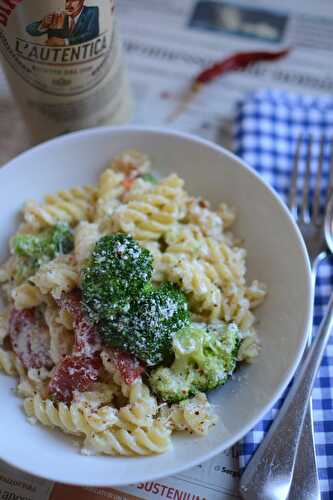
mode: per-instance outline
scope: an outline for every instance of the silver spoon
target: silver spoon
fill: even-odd
[[[288,496],[290,488],[290,463],[288,451],[294,450],[298,447],[308,405],[315,381],[333,326],[333,294],[332,294],[323,319],[319,327],[316,337],[302,360],[302,365],[297,372],[290,390],[279,413],[273,423],[263,442],[243,474],[240,483],[240,491],[243,498],[247,500],[285,500]],[[331,196],[326,210],[324,226],[325,242],[333,255],[333,196]],[[276,435],[280,435],[280,444],[276,446]]]

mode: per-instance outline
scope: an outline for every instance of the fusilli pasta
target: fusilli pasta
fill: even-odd
[[[226,203],[221,203],[218,208],[217,212],[222,220],[223,224],[224,230],[230,228],[233,224],[235,220],[236,216],[235,210],[229,205],[225,204]]]
[[[148,156],[139,151],[135,150],[126,150],[114,157],[110,163],[110,168],[115,171],[124,173],[127,176],[132,174],[133,176],[145,174],[150,170],[151,166],[151,162]]]
[[[0,370],[7,374],[7,375],[14,376],[17,374],[15,359],[15,355],[14,353],[10,351],[6,351],[2,348],[0,346]]]
[[[31,368],[28,370],[25,368],[19,358],[15,354],[13,358],[14,367],[16,374],[19,378],[18,384],[16,390],[17,395],[23,398],[34,395],[38,392],[42,397],[46,396],[47,390],[47,382],[52,372],[43,368],[39,369]]]
[[[96,216],[96,220],[102,220],[111,216],[116,208],[120,205],[120,198],[123,194],[125,190],[124,183],[125,175],[120,172],[116,172],[112,169],[108,169],[100,176],[97,198]]]
[[[96,410],[82,406],[77,403],[72,403],[69,407],[63,403],[58,403],[58,407],[49,399],[43,400],[37,393],[35,396],[24,399],[24,408],[27,416],[40,422],[46,426],[59,428],[67,433],[75,435],[89,435],[94,431],[103,431],[116,424],[119,420],[117,416],[117,410],[109,406],[104,406]]]
[[[157,411],[157,402],[155,397],[151,396],[149,388],[142,383],[141,379],[138,380],[126,388],[124,383],[122,386],[122,391],[124,395],[127,395],[130,403],[124,406],[119,409],[119,418],[126,424],[132,424],[138,427],[151,427],[153,424],[153,418]]]
[[[12,295],[13,301],[14,299],[14,304],[16,309],[25,309],[35,307],[41,304],[43,300],[41,293],[38,287],[33,285],[29,283],[24,283],[19,286],[13,290]]]
[[[6,261],[0,268],[0,283],[5,283],[9,281],[14,278],[15,274],[15,271],[17,267],[17,257],[15,256],[10,256]]]
[[[186,193],[183,189],[183,182],[177,175],[173,174],[155,185],[148,191],[142,194],[138,195],[138,199],[132,200],[116,209],[113,218],[114,230],[131,234],[134,238],[140,241],[145,240],[156,240],[166,233],[171,226],[184,216],[185,210]]]
[[[222,295],[221,291],[209,275],[207,271],[208,264],[198,258],[193,260],[184,254],[170,254],[166,252],[162,256],[159,263],[159,269],[160,276],[179,285],[184,291],[188,297],[190,308],[195,311],[197,315],[206,317],[210,320],[218,319],[220,316],[222,299]]]
[[[150,428],[145,429],[138,427],[131,431],[125,429],[109,430],[102,432],[92,434],[86,438],[84,446],[83,452],[87,454],[96,453],[101,453],[109,455],[121,455],[125,456],[138,455],[146,455],[163,453],[167,451],[171,448],[171,438],[170,440],[171,431],[158,423],[154,423]]]
[[[129,403],[123,406],[119,409],[119,417],[126,427],[130,424],[140,427],[150,427],[153,423],[153,418],[157,411],[157,403],[156,398],[152,396],[148,387],[143,383],[140,377],[136,381],[129,385],[122,381],[119,373],[115,372],[113,366],[109,361],[109,355],[104,351],[101,352],[101,358],[105,369],[111,374],[114,381],[119,387],[123,396],[128,399]]]
[[[217,418],[212,409],[204,393],[200,393],[191,399],[183,401],[178,404],[173,404],[170,408],[166,407],[162,408],[161,413],[161,421],[168,424],[171,429],[177,430],[186,431],[200,435],[206,435],[208,432],[211,426],[215,425]]]
[[[178,223],[173,226],[166,234],[164,239],[167,245],[166,253],[190,255],[190,257],[201,258],[207,258],[209,255],[209,248],[205,237],[198,226],[194,224],[188,224]]]
[[[206,236],[210,236],[217,239],[217,240],[221,240],[223,236],[223,221],[217,212],[211,211],[207,202],[201,199],[192,199],[187,203],[187,208],[186,221],[193,224],[199,228],[202,233]]]
[[[72,225],[84,220],[92,220],[95,211],[96,193],[96,189],[91,186],[73,188],[67,191],[61,191],[54,195],[49,195],[45,197],[44,203],[39,205],[34,201],[27,202],[23,212],[25,221],[34,227],[39,228],[53,225],[60,221],[67,222]]]
[[[48,305],[45,310],[44,314],[46,323],[49,329],[50,337],[50,356],[55,365],[56,364],[59,363],[64,357],[72,351],[73,343],[73,332],[67,329],[61,324],[57,321],[58,317],[58,310],[54,306]]]
[[[60,297],[63,292],[67,293],[74,289],[78,285],[79,279],[79,274],[71,255],[57,257],[49,263],[42,265],[35,275],[30,278],[30,279],[38,288],[42,294],[46,294],[50,293],[56,299],[60,298]]]
[[[77,227],[75,232],[74,249],[74,253],[76,260],[79,264],[85,261],[90,255],[97,241],[101,236],[97,223],[89,223],[83,220]]]
[[[253,330],[249,330],[244,338],[241,343],[238,353],[238,361],[244,361],[250,363],[254,361],[254,359],[258,356],[259,352],[259,342],[256,334]]]
[[[254,280],[250,286],[246,288],[245,293],[245,295],[250,302],[250,308],[253,309],[259,306],[263,301],[265,297],[267,292],[267,288],[265,284],[261,283],[256,280]]]
[[[217,383],[225,382],[239,361],[251,362],[259,354],[259,343],[254,327],[255,318],[252,312],[264,299],[267,287],[258,281],[248,283],[246,277],[246,251],[231,232],[227,232],[235,220],[235,209],[223,203],[214,211],[204,199],[189,197],[184,188],[184,181],[174,173],[163,179],[146,173],[151,169],[150,159],[138,151],[125,151],[113,159],[100,178],[97,186],[78,187],[47,196],[42,203],[31,201],[26,204],[18,231],[24,244],[22,254],[12,239],[10,258],[0,267],[0,285],[6,308],[0,315],[0,370],[18,379],[16,393],[24,399],[24,409],[29,421],[62,430],[80,440],[83,453],[134,456],[162,453],[170,449],[172,431],[184,431],[204,436],[217,420],[212,408],[203,392],[175,404],[165,402],[177,401],[197,391],[196,374],[204,381],[203,368],[195,366],[193,380],[187,380],[175,367],[183,354],[194,360],[197,345],[216,345],[219,376]],[[168,341],[164,358],[169,361],[157,366],[138,352],[141,342],[148,351],[166,337]],[[138,338],[135,351],[127,340],[112,348],[112,329],[125,339],[135,332]],[[47,240],[57,222],[65,222],[66,238]],[[110,253],[107,245],[90,260],[96,243],[104,235],[103,242],[119,244]],[[144,302],[136,301],[136,294],[148,303],[147,322],[136,311]],[[186,318],[168,331],[177,311]],[[133,306],[135,325],[126,319]],[[87,296],[92,304],[95,319],[90,312]],[[165,281],[178,285],[178,290]]]
[[[119,395],[119,388],[114,384],[109,382],[107,383],[96,383],[92,385],[89,391],[81,392],[75,390],[73,401],[79,405],[80,407],[84,407],[90,409],[98,409],[99,407],[111,404],[115,396]]]

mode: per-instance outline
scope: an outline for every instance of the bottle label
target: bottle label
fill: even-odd
[[[121,46],[118,36],[115,15],[115,0],[0,0],[0,51],[12,90],[30,127],[36,130],[39,140],[76,129],[104,123],[121,123],[129,118],[129,96],[126,76],[122,61]]]
[[[107,76],[111,64],[110,58],[115,58],[117,49],[116,44],[113,13],[114,7],[113,1],[99,2],[99,5],[89,5],[93,2],[86,2],[82,0],[64,0],[57,2],[37,2],[33,0],[0,0],[0,23],[2,29],[0,33],[0,45],[2,53],[9,65],[29,84],[42,92],[58,96],[71,96],[79,94],[95,87]],[[24,16],[18,16],[18,11]],[[28,4],[25,9],[23,4]]]

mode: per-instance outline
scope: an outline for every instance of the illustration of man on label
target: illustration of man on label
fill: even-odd
[[[32,36],[48,35],[47,45],[54,46],[60,46],[73,45],[87,42],[95,38],[99,35],[99,11],[98,7],[89,7],[85,6],[85,0],[65,0],[65,10],[62,12],[56,12],[46,15],[42,20],[31,23],[26,28],[27,33]]]

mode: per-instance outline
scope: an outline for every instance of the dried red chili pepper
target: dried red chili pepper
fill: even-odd
[[[247,68],[248,66],[257,62],[272,61],[279,59],[287,55],[290,51],[290,49],[284,49],[284,50],[272,52],[270,51],[257,51],[236,53],[221,61],[215,63],[201,71],[194,79],[190,88],[185,94],[174,112],[168,117],[168,121],[171,121],[177,117],[186,107],[193,98],[196,93],[202,88],[202,86],[212,81],[230,71],[234,71]]]
[[[277,52],[262,51],[248,52],[242,52],[234,54],[227,58],[208,67],[199,73],[195,78],[192,86],[197,90],[197,86],[201,87],[203,85],[212,81],[226,72],[244,69],[255,62],[272,61],[279,59],[287,55],[290,51],[290,49],[285,49]]]

